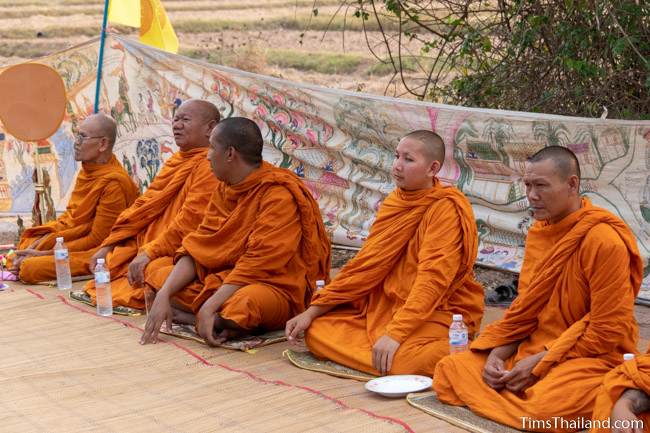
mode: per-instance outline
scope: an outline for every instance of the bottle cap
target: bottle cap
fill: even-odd
[[[453,314],[452,318],[454,322],[455,321],[462,321],[463,319],[463,318],[462,314]]]
[[[56,237],[56,242],[62,242],[64,241],[64,237]]]
[[[325,281],[323,280],[317,280],[316,282],[316,286],[323,286],[325,285]]]
[[[105,260],[104,258],[101,258],[97,259],[97,264],[105,264]]]
[[[635,354],[631,353],[625,353],[623,357],[624,361],[629,361],[634,359],[635,358]]]

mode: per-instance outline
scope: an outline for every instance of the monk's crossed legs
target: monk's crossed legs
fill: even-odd
[[[465,352],[447,357],[441,360],[435,370],[433,386],[439,400],[444,403],[459,406],[467,406],[473,411],[482,416],[519,429],[524,428],[536,431],[531,426],[531,421],[550,420],[561,417],[565,420],[581,418],[590,419],[596,395],[604,374],[612,368],[603,361],[595,358],[578,358],[568,360],[553,367],[548,374],[523,393],[515,394],[507,390],[497,391],[491,388],[483,381],[482,374],[488,352]],[[506,368],[512,368],[513,362],[509,359],[506,363]],[[527,425],[521,424],[528,421]]]
[[[358,314],[343,310],[335,310],[314,320],[306,333],[306,343],[311,352],[319,358],[328,359],[351,368],[372,374],[379,375],[372,365],[372,344],[369,339],[366,327],[366,319]],[[438,327],[446,333],[446,329],[437,324],[427,323],[415,332],[401,344],[394,357],[390,374],[416,374],[432,376],[437,362],[449,353],[449,346],[447,337],[435,337],[440,333]]]

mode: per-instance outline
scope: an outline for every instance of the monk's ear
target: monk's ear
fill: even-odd
[[[103,153],[103,152],[107,151],[110,147],[109,141],[107,137],[102,137],[100,140],[99,148],[98,150]]]
[[[579,195],[579,191],[580,181],[577,175],[572,175],[567,179],[570,192],[572,192]]]
[[[428,175],[430,177],[435,177],[440,170],[441,168],[441,163],[437,160],[433,160],[430,165]]]
[[[207,125],[207,136],[209,140],[213,130],[216,126],[219,123],[215,120],[211,120]]]

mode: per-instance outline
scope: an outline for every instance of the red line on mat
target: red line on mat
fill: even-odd
[[[185,352],[207,366],[213,367],[217,366],[229,371],[238,373],[244,375],[257,382],[300,389],[335,403],[340,408],[360,411],[373,418],[385,421],[402,426],[408,433],[416,433],[406,422],[396,418],[380,415],[366,409],[353,407],[338,399],[330,396],[316,389],[304,386],[294,385],[278,380],[268,380],[249,371],[229,366],[221,363],[217,364],[213,364],[198,354],[186,347],[173,341],[160,339],[163,343],[168,343]],[[121,324],[126,327],[142,331],[143,329],[126,321],[117,318],[113,316],[99,316],[92,312],[86,309],[71,303],[62,295],[57,295],[57,298],[66,305],[84,313],[92,315],[104,319],[108,319]],[[25,289],[31,293],[42,299],[46,299],[42,295],[29,289]]]
[[[41,294],[31,289],[27,288],[25,290],[35,296],[41,299],[45,299],[45,297]]]

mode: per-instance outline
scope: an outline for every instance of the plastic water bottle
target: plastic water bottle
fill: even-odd
[[[96,298],[96,304],[97,314],[101,316],[109,316],[113,315],[112,297],[109,272],[105,264],[105,259],[99,258],[96,265],[94,274],[95,276]]]
[[[325,284],[325,281],[323,280],[317,280],[316,283],[316,291],[318,291],[324,288]]]
[[[630,361],[635,359],[635,354],[631,353],[625,353],[623,357],[624,362],[626,361]]]
[[[450,326],[449,331],[449,336],[450,354],[458,353],[466,351],[468,347],[468,331],[466,326],[463,321],[463,317],[462,314],[454,314],[452,317],[453,320]]]
[[[72,288],[72,282],[69,261],[69,255],[67,247],[65,246],[63,237],[57,237],[55,246],[54,247],[54,254],[57,282],[57,286],[59,290],[68,290]]]

